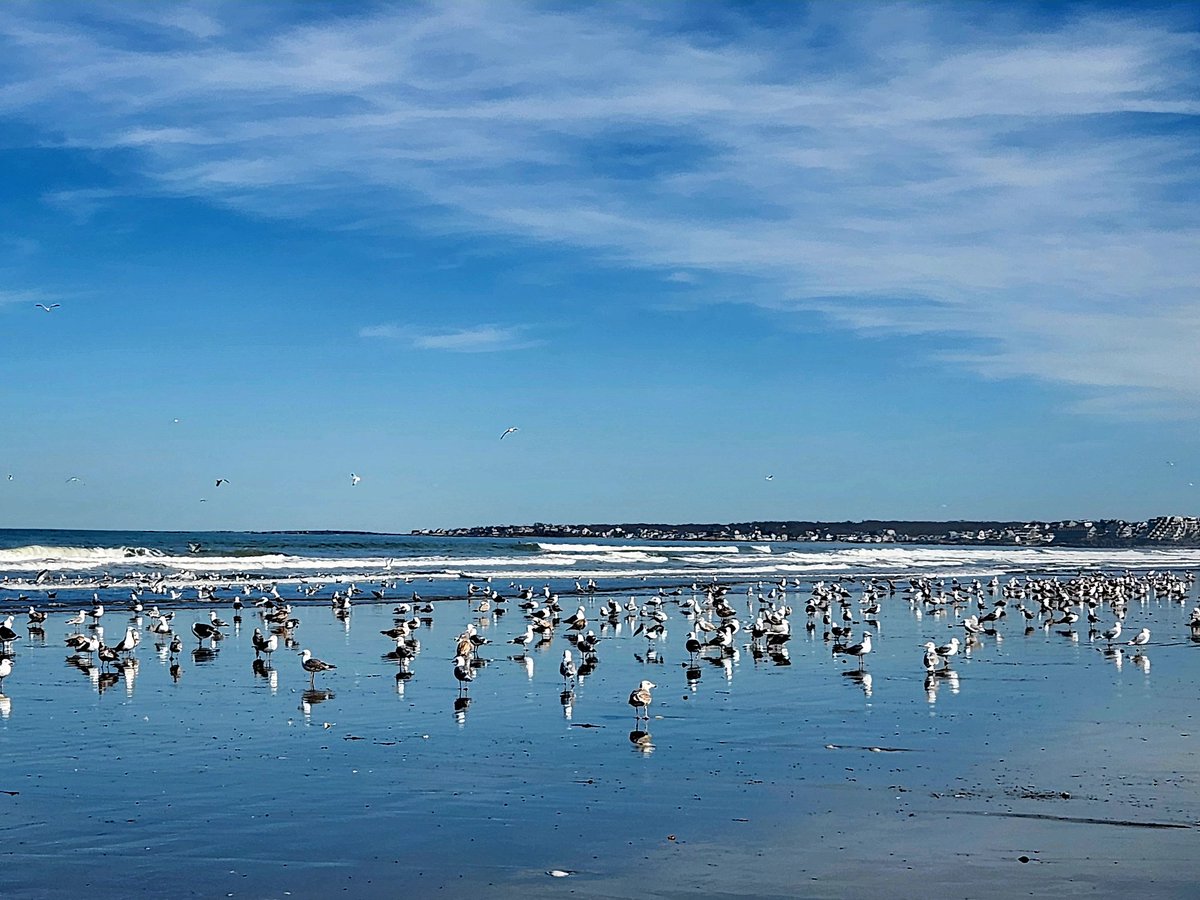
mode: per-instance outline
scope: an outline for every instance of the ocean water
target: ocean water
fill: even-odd
[[[963,649],[948,674],[926,681],[920,644],[960,636],[965,609],[930,611],[904,593],[908,576],[970,580],[1095,572],[1184,572],[1200,564],[1195,551],[1070,551],[814,545],[678,545],[447,539],[402,536],[0,531],[0,603],[17,629],[0,714],[0,896],[59,898],[87,893],[154,897],[503,896],[678,897],[687,896],[874,897],[1055,895],[1192,897],[1200,877],[1194,851],[1200,814],[1196,697],[1200,644],[1186,622],[1198,596],[1192,583],[1181,598],[1150,591],[1128,602],[1125,638],[1149,626],[1152,643],[1111,652],[1085,625],[1026,627],[1015,613]],[[745,623],[766,599],[792,606],[793,637],[784,651],[762,652],[740,633],[732,653],[687,654],[687,604],[710,579],[721,583]],[[870,628],[875,647],[862,663],[834,653],[821,628],[804,629],[804,606],[816,582],[840,581],[855,599],[873,575],[898,579]],[[525,652],[508,640],[524,631],[519,587],[557,592],[565,617],[582,605],[600,639],[594,666],[567,693],[558,669],[568,630]],[[68,662],[66,618],[92,606],[93,594],[103,601],[106,642],[114,643],[131,623],[144,635],[129,664],[104,666]],[[266,667],[256,664],[250,633],[263,625],[255,604],[275,590],[300,621]],[[399,602],[421,618],[419,653],[404,667],[386,656]],[[176,657],[128,607],[138,586],[141,604],[174,611],[184,650]],[[488,641],[465,691],[452,675],[456,638],[471,623]],[[602,622],[598,607],[612,599],[641,608],[657,597],[667,618],[663,635],[651,641],[637,613]],[[213,610],[230,624],[216,652],[200,648],[189,627]],[[655,684],[649,719],[637,719],[626,698],[643,678]],[[309,681],[298,656],[304,647],[338,667]],[[509,599],[480,614],[469,585],[487,585]],[[346,615],[336,616],[329,598],[353,582],[362,590]],[[30,604],[50,614],[41,632],[25,627]]]

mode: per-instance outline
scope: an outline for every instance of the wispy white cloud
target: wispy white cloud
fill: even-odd
[[[428,329],[396,324],[382,324],[362,328],[359,333],[360,337],[401,341],[416,349],[474,353],[522,350],[540,345],[541,341],[529,338],[526,326],[500,326],[489,324],[467,328],[444,330]]]
[[[1200,109],[1194,90],[1200,39],[1185,7],[1126,12],[1078,7],[1044,16],[1038,8],[919,4],[794,6],[769,28],[723,8],[700,30],[688,6],[558,8],[484,3],[387,8],[287,22],[288,8],[215,5],[184,17],[120,3],[77,23],[37,5],[0,6],[0,113],[34,123],[72,146],[131,150],[148,182],[163,192],[200,197],[266,216],[319,216],[325,224],[499,234],[582,249],[601,261],[657,269],[668,282],[709,274],[754,280],[744,302],[822,314],[837,327],[876,333],[929,335],[943,341],[945,361],[995,377],[1025,376],[1076,386],[1086,409],[1100,408],[1089,390],[1113,398],[1110,409],[1196,410],[1200,389],[1193,349],[1200,341],[1200,321],[1191,314],[1200,280],[1200,155],[1194,137]],[[504,327],[486,326],[457,332],[386,334],[432,349],[488,349],[524,340]],[[132,40],[131,29],[158,28],[154,43]]]
[[[47,292],[39,290],[0,290],[0,307],[28,306],[32,307],[39,303],[47,305],[60,302],[61,298]]]

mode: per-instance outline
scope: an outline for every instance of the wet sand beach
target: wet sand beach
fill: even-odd
[[[1200,764],[1195,749],[1196,642],[1186,624],[1193,602],[1148,598],[1128,605],[1127,637],[1145,625],[1155,636],[1148,646],[1111,652],[1086,628],[1026,627],[1012,608],[995,633],[967,640],[947,671],[926,680],[921,644],[965,636],[960,611],[931,616],[899,594],[881,599],[871,653],[861,660],[834,655],[820,625],[808,632],[803,611],[812,584],[789,588],[793,638],[766,653],[740,632],[733,652],[686,653],[685,593],[663,601],[665,633],[651,642],[637,614],[603,625],[595,612],[610,599],[644,605],[657,591],[650,583],[630,592],[561,597],[565,617],[582,602],[599,637],[595,663],[566,695],[559,670],[566,630],[525,653],[509,642],[526,624],[514,599],[503,616],[475,613],[476,599],[439,599],[416,633],[420,652],[402,668],[390,658],[394,602],[355,602],[348,616],[335,617],[327,600],[293,601],[294,646],[280,646],[269,669],[256,664],[251,638],[259,613],[247,607],[214,652],[199,652],[187,624],[208,619],[208,605],[182,604],[174,622],[184,641],[177,666],[148,633],[127,667],[85,670],[66,661],[64,609],[51,615],[42,638],[21,628],[0,714],[2,884],[4,896],[53,898],[100,890],[130,896],[258,897],[486,895],[901,897],[930,892],[949,897],[1192,895],[1200,873],[1193,851],[1200,814]],[[486,640],[468,686],[452,676],[456,640],[470,622]],[[638,719],[626,698],[642,679],[656,684],[647,718]],[[302,647],[338,667],[311,680],[299,661]],[[744,621],[760,603],[742,584],[727,595]],[[103,619],[113,641],[130,615],[115,601]],[[233,623],[225,602],[212,607]]]

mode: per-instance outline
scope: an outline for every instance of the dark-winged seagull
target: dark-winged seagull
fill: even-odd
[[[310,674],[310,688],[315,688],[315,677],[317,673],[336,669],[335,665],[326,662],[312,656],[311,651],[307,648],[302,651],[301,663],[304,670]]]

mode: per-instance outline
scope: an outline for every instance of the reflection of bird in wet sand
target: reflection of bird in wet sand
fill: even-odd
[[[651,690],[657,686],[648,680],[642,680],[638,688],[631,692],[628,701],[629,705],[633,707],[635,711],[635,716],[639,718],[649,718],[648,708],[652,701]]]

